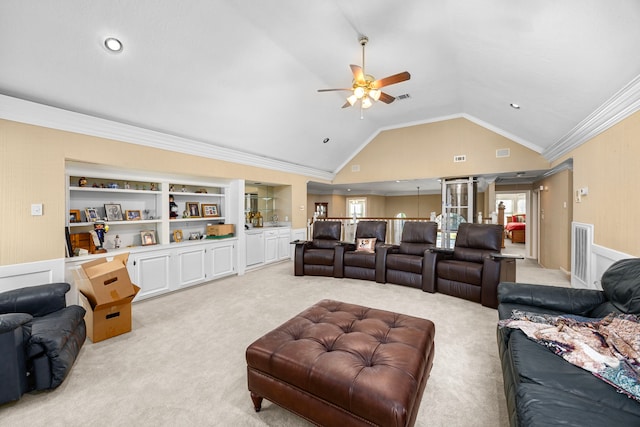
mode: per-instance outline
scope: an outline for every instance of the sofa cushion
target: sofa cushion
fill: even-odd
[[[303,256],[305,265],[309,264],[316,265],[324,265],[333,266],[334,262],[334,258],[335,252],[333,249],[306,249]]]
[[[637,426],[639,421],[638,415],[629,412],[616,410],[607,410],[591,398],[584,398],[537,384],[520,384],[517,391],[517,403],[518,425],[531,427],[554,426],[594,427],[611,426]]]
[[[345,252],[344,257],[344,265],[358,267],[375,270],[375,264],[376,262],[375,253],[359,252],[353,251]]]
[[[455,260],[441,260],[436,266],[438,278],[451,281],[472,284],[477,286],[481,286],[482,282],[483,263],[470,262]]]
[[[589,400],[596,404],[630,412],[640,416],[640,406],[637,401],[617,392],[616,388],[597,378],[592,373],[573,365],[554,353],[544,346],[529,339],[520,331],[515,331],[510,334],[509,343],[509,353],[512,363],[513,375],[518,383],[533,383],[585,399]]]
[[[632,258],[619,260],[611,265],[602,276],[601,283],[603,290],[608,300],[619,310],[625,313],[632,314],[640,314],[640,258]]]
[[[402,254],[388,254],[387,257],[387,261],[386,265],[387,269],[405,271],[418,274],[421,274],[422,271],[423,257],[421,256]]]

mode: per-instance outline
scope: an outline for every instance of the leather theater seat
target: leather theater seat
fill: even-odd
[[[298,242],[295,247],[294,268],[294,274],[297,276],[308,275],[338,277],[342,277],[342,259],[341,254],[337,258],[335,248],[341,246],[341,230],[342,224],[338,221],[316,221],[313,225],[313,239],[310,241]]]
[[[387,221],[360,221],[357,225],[355,235],[355,244],[348,244],[342,247],[344,251],[342,264],[344,273],[342,277],[361,279],[384,283],[386,256],[387,251],[392,246],[385,246]],[[375,244],[372,252],[361,251],[356,247],[361,239],[368,240],[375,239]]]
[[[430,282],[429,287],[433,286],[437,292],[454,296],[480,303],[484,306],[495,308],[498,306],[497,289],[500,279],[501,261],[491,255],[501,253],[503,226],[496,224],[483,224],[461,223],[458,229],[454,248],[452,253],[444,253],[433,250],[425,256]]]
[[[435,292],[435,288],[428,286],[433,284],[433,280],[428,280],[428,273],[425,274],[426,265],[424,261],[425,252],[428,253],[430,248],[435,247],[437,240],[437,222],[406,222],[403,229],[401,241],[399,246],[394,246],[389,252],[386,257],[386,269],[385,274],[386,282],[408,286],[421,289],[430,292]]]

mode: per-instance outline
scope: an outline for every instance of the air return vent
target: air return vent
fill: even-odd
[[[453,163],[461,162],[465,162],[466,160],[466,155],[455,155],[453,161],[455,162]]]
[[[407,94],[403,94],[396,97],[397,100],[403,100],[411,98],[410,94],[406,93]]]
[[[501,149],[497,149],[496,152],[496,158],[501,158],[510,157],[510,149],[508,148],[505,148]]]

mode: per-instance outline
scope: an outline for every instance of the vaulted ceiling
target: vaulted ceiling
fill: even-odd
[[[471,1],[449,0],[343,0],[310,2],[297,0],[184,0],[60,0],[48,2],[3,0],[0,4],[0,94],[176,136],[215,149],[231,150],[251,159],[267,158],[305,168],[312,174],[335,173],[381,130],[455,117],[467,117],[552,159],[564,146],[579,143],[613,118],[637,107],[640,69],[640,3],[636,0],[493,0]],[[353,80],[349,64],[362,64],[358,36],[368,35],[366,72],[379,78],[407,70],[412,79],[384,89],[390,96],[410,95],[389,105],[379,102],[362,114],[358,108],[342,108],[347,92],[318,93],[316,89],[350,87]],[[118,37],[125,48],[118,54],[104,48],[105,37]]]

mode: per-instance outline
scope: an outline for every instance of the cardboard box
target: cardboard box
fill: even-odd
[[[218,224],[214,225],[207,225],[207,236],[222,236],[233,235],[235,231],[234,224]]]
[[[114,257],[112,261],[108,261],[104,258],[84,263],[74,271],[74,278],[79,291],[79,303],[86,310],[85,319],[87,326],[87,335],[93,343],[131,331],[131,303],[139,291],[139,287],[131,283],[126,266],[129,254],[122,254]]]
[[[115,336],[130,332],[132,328],[132,314],[131,303],[140,288],[133,284],[134,294],[121,300],[96,306],[95,307],[83,293],[79,293],[79,305],[86,309],[85,319],[88,338],[94,343],[102,341]]]

